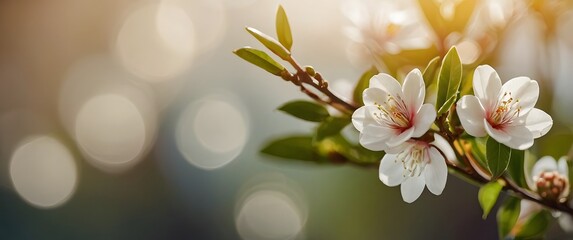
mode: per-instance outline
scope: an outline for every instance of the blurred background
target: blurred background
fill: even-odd
[[[395,66],[381,59],[414,49],[431,49],[419,54],[422,63],[426,53],[431,58],[456,44],[465,65],[492,63],[503,79],[524,75],[540,81],[542,93],[538,107],[552,113],[556,122],[553,135],[562,138],[562,147],[545,147],[540,154],[565,155],[571,144],[570,134],[573,116],[571,89],[573,85],[573,12],[570,1],[478,1],[474,11],[452,13],[463,1],[438,1],[443,17],[462,15],[472,16],[468,27],[452,34],[433,36],[417,28],[429,28],[421,12],[410,1],[308,0],[81,0],[20,1],[2,0],[0,6],[0,239],[445,239],[494,239],[497,235],[494,213],[483,221],[477,199],[477,188],[450,175],[444,192],[440,197],[425,193],[413,204],[403,203],[398,188],[389,188],[380,182],[376,170],[343,165],[329,166],[275,159],[259,154],[259,149],[270,139],[281,135],[310,132],[316,126],[287,116],[274,109],[288,100],[307,99],[297,88],[239,59],[231,51],[246,45],[262,48],[243,28],[250,25],[274,36],[274,17],[278,4],[283,5],[289,17],[294,39],[293,55],[304,65],[312,65],[324,75],[340,95],[349,97],[355,80],[372,65],[400,76],[406,63]],[[416,24],[405,38],[418,39],[412,42],[393,40],[395,26],[409,27],[412,21]],[[568,239],[556,224],[552,224],[549,236],[553,239]]]

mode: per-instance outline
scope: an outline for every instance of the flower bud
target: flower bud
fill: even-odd
[[[568,184],[568,179],[560,174],[556,171],[547,171],[541,173],[535,183],[537,188],[538,193],[543,199],[555,201],[561,201],[565,200],[567,194]]]
[[[316,72],[312,66],[307,66],[306,65],[305,70],[310,76],[314,77],[316,74]]]

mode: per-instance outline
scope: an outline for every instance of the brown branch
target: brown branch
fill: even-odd
[[[287,74],[288,79],[284,80],[289,80],[295,84],[301,86],[301,90],[312,98],[321,102],[332,106],[342,112],[351,113],[355,111],[358,107],[341,99],[332,92],[330,90],[328,87],[328,82],[324,79],[320,73],[315,72],[311,75],[309,72],[305,71],[297,61],[293,57],[289,57],[288,62],[296,69],[296,74]],[[302,85],[308,84],[326,96],[327,98],[326,100],[318,97],[317,95],[311,92]],[[283,74],[283,79],[285,78],[285,74]]]
[[[282,79],[292,82],[294,85],[299,86],[301,91],[314,100],[322,103],[330,105],[342,112],[352,114],[358,107],[341,99],[329,90],[327,82],[320,73],[303,69],[294,58],[290,57],[288,61],[294,68],[297,72],[293,74],[285,70],[281,75]],[[448,160],[442,150],[438,149],[445,159],[449,170],[457,176],[477,185],[482,185],[491,181],[483,177],[473,168],[471,161],[475,161],[472,154],[471,149],[466,149],[459,141],[460,134],[464,131],[454,128],[454,132],[450,131],[447,121],[447,114],[439,116],[436,120],[436,124],[439,129],[436,133],[445,138],[455,152],[457,158],[462,160],[465,166],[460,166]],[[516,197],[535,202],[549,209],[560,211],[573,216],[573,208],[564,203],[543,199],[527,190],[522,188],[505,176],[500,177],[505,183],[503,189]],[[376,164],[364,164],[355,162],[348,159],[339,159],[341,163],[346,163],[361,167],[368,167],[377,168]],[[321,97],[314,92],[310,90],[307,86],[311,87],[323,94],[326,98]]]

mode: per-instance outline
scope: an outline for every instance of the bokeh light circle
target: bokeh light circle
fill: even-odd
[[[236,225],[240,235],[244,239],[292,239],[302,230],[304,223],[304,219],[300,211],[292,200],[286,195],[278,191],[268,190],[262,190],[254,193],[245,200],[236,220]]]
[[[80,148],[86,155],[99,162],[106,165],[123,164],[134,160],[143,152],[146,136],[146,129],[144,120],[137,108],[128,98],[115,94],[104,94],[93,97],[84,104],[77,115],[75,129],[76,139]]]
[[[242,239],[294,239],[303,236],[308,214],[307,204],[303,197],[303,192],[295,183],[285,176],[279,173],[266,172],[255,176],[244,184],[240,191],[240,198],[238,198],[235,213],[235,224],[238,232]]]
[[[130,13],[123,23],[120,29],[115,42],[117,56],[126,69],[139,77],[153,82],[156,81],[168,80],[179,75],[189,67],[193,58],[195,46],[194,44],[195,38],[194,27],[193,23],[185,11],[178,6],[173,4],[162,3],[160,4],[151,4],[143,5],[137,8]]]
[[[227,164],[236,158],[241,152],[248,138],[249,133],[248,120],[245,114],[245,110],[237,99],[230,97],[232,94],[216,94],[204,98],[196,102],[189,104],[184,110],[178,120],[175,133],[177,146],[183,157],[193,165],[200,168],[209,170],[219,168]]]
[[[18,146],[11,157],[10,166],[10,174],[14,188],[23,199],[34,206],[42,208],[53,208],[62,205],[72,196],[75,191],[77,183],[78,175],[76,164],[73,156],[67,148],[58,140],[49,136],[36,136],[23,143]]]

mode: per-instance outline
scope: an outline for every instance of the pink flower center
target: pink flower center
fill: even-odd
[[[520,117],[521,107],[519,103],[519,99],[513,98],[511,92],[505,92],[498,103],[495,106],[492,111],[488,113],[488,117],[487,119],[493,128],[502,129],[509,124],[513,123],[514,119]]]
[[[407,107],[403,100],[400,96],[395,97],[389,94],[388,95],[386,100],[383,104],[374,103],[380,112],[374,113],[375,118],[380,122],[385,125],[391,128],[398,130],[402,132],[408,129],[413,125],[411,120],[413,114],[409,112]]]

